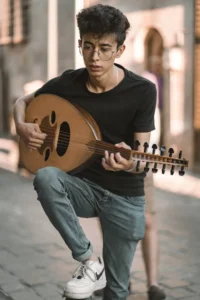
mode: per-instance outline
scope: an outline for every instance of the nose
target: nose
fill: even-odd
[[[95,60],[99,60],[99,54],[98,50],[96,51],[94,50],[92,54],[92,59]]]

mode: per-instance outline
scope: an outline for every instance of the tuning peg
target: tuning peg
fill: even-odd
[[[179,154],[178,158],[181,159],[182,157],[182,151],[180,151]]]
[[[166,168],[166,164],[163,164],[162,170],[162,174],[165,174]]]
[[[143,146],[144,148],[144,153],[146,153],[149,146],[149,145],[146,141]]]
[[[156,154],[155,153],[157,149],[157,145],[155,144],[153,144],[152,147],[153,151],[152,149],[152,154]]]
[[[170,171],[171,176],[172,175],[174,175],[175,166],[173,164]]]
[[[166,148],[163,144],[160,148],[160,155],[163,156],[166,150]]]
[[[182,165],[180,172],[179,170],[179,174],[180,176],[184,176],[185,173],[184,168]]]
[[[146,164],[144,170],[146,173],[149,171],[149,162],[146,162]]]
[[[174,153],[174,149],[172,148],[170,148],[168,152],[169,152],[169,157],[172,157],[173,153]],[[173,164],[170,171],[171,176],[172,175],[174,175],[175,166]]]
[[[137,139],[135,142],[135,149],[137,152],[140,145],[140,143]]]
[[[138,172],[140,167],[140,161],[137,161],[136,168],[136,172]]]
[[[152,171],[153,173],[157,173],[158,169],[157,168],[157,163],[155,163],[153,169],[152,167]]]
[[[172,156],[174,152],[174,149],[172,148],[170,148],[168,152],[169,152],[169,157],[173,157]]]

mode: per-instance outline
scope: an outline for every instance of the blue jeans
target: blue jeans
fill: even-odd
[[[144,197],[136,197],[120,196],[102,188],[96,184],[86,179],[80,179],[53,167],[47,167],[38,171],[34,180],[34,186],[38,195],[38,199],[51,222],[58,231],[71,251],[74,259],[81,262],[88,259],[92,254],[93,250],[91,244],[85,235],[79,222],[78,217],[88,218],[98,216],[102,225],[103,237],[103,256],[105,267],[107,282],[107,286],[104,293],[104,300],[126,300],[128,293],[128,289],[130,270],[138,241],[144,237],[145,225],[145,218],[144,214],[145,202]]]

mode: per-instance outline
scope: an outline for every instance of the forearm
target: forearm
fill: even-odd
[[[32,101],[34,97],[34,93],[30,94],[29,95],[20,97],[16,102],[14,106],[14,117],[16,128],[22,123],[25,121],[25,116],[26,108],[31,101]]]
[[[27,106],[25,102],[24,100],[23,102],[23,98],[19,98],[16,102],[14,106],[14,117],[16,128],[21,122],[22,124],[25,120],[25,116],[26,106]]]
[[[145,143],[148,144],[150,139],[150,132],[146,132],[142,133],[139,132],[134,134],[135,146],[135,150],[138,151],[143,152]],[[133,161],[133,167],[127,172],[135,173],[139,173],[143,172],[145,167],[146,167],[146,162],[144,161],[140,161],[134,160],[132,157]]]

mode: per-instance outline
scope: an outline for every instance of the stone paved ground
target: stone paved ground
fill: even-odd
[[[0,290],[0,300],[11,300],[11,298],[6,295],[5,294],[4,292]]]
[[[73,260],[68,250],[62,240],[44,214],[34,192],[31,179],[27,179],[0,169],[0,288],[14,300],[62,300],[61,295],[64,284],[71,276],[77,265]],[[184,192],[180,195],[182,191],[181,184],[178,178],[174,177],[172,181],[168,183],[168,188],[174,192],[164,191],[165,185],[165,180],[161,179],[160,187],[157,191],[156,195],[160,235],[161,251],[160,274],[160,282],[168,294],[168,300],[180,299],[191,300],[200,300],[200,220],[199,216],[200,206],[197,190],[200,182],[197,177],[195,185],[191,191],[191,183],[185,178],[182,185]],[[146,300],[146,292],[145,275],[139,244],[133,266],[134,272],[132,276],[135,293],[129,296],[129,300]],[[97,228],[97,219],[81,221],[88,236],[94,245],[96,252],[101,253],[101,236]]]

